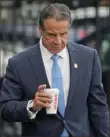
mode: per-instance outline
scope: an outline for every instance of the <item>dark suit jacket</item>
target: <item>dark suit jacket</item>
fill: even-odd
[[[26,109],[27,103],[30,99],[33,99],[37,89],[40,84],[46,84],[48,89],[50,87],[48,82],[43,63],[39,46],[39,44],[36,45],[17,55],[10,59],[7,68],[7,72],[3,82],[0,98],[0,105],[1,115],[5,120],[13,122],[18,121],[22,122],[22,135],[30,137],[34,136],[43,137],[59,137],[63,131],[64,125],[68,131],[72,136],[77,137],[82,137],[80,136],[88,137],[92,136],[101,137],[107,137],[109,128],[109,119],[108,108],[106,100],[106,96],[103,90],[103,87],[101,83],[101,71],[99,59],[96,50],[80,45],[73,43],[68,43],[68,48],[70,60],[70,85],[68,99],[64,118],[62,118],[59,112],[55,115],[47,115],[45,109],[40,110],[34,120],[30,120]],[[78,64],[78,68],[75,68],[74,65],[76,63]]]

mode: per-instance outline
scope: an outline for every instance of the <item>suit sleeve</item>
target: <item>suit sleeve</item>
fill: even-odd
[[[14,61],[11,60],[10,59],[7,67],[6,74],[4,78],[0,94],[0,116],[5,120],[9,122],[24,122],[28,120],[29,119],[26,107],[28,102],[29,101],[23,101],[24,96],[22,86],[20,82],[19,73],[17,71],[16,66]]]
[[[89,114],[90,120],[96,132],[96,137],[108,137],[109,135],[109,112],[107,104],[107,99],[105,93],[103,89],[103,86],[101,82],[102,81],[101,68],[100,61],[96,50],[94,50],[94,59],[93,64],[92,77],[91,81],[90,90],[88,98],[89,112]]]

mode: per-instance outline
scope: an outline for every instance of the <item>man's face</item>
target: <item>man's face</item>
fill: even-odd
[[[40,28],[40,30],[42,38],[43,45],[47,48],[50,52],[56,54],[54,53],[58,53],[60,52],[66,47],[67,43],[68,36],[69,26],[69,22],[68,20],[64,20],[56,21],[56,19],[52,18],[50,19],[48,19],[44,21],[44,29]]]

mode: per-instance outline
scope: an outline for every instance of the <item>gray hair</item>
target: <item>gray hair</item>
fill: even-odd
[[[46,7],[40,12],[39,21],[39,25],[44,29],[45,29],[44,26],[44,21],[49,18],[55,18],[57,20],[68,20],[68,21],[71,26],[71,12],[69,8],[64,4],[56,3],[52,3],[54,4],[51,4]]]

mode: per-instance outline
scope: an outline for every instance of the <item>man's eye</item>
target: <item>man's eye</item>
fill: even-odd
[[[54,36],[53,37],[57,35],[53,34],[50,34],[50,36]]]
[[[49,38],[50,37],[54,37],[56,35],[54,34],[48,33]]]
[[[59,34],[62,36],[66,35],[68,33],[61,33],[63,34]]]

